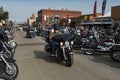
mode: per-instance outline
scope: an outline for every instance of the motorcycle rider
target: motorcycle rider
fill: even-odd
[[[52,47],[52,51],[51,56],[55,56],[55,54],[56,48],[58,43],[54,40],[53,41],[53,37],[57,36],[58,35],[62,33],[59,32],[58,25],[57,27],[55,24],[54,29],[52,29],[52,30],[49,37],[51,38],[49,38],[50,40],[50,46]]]

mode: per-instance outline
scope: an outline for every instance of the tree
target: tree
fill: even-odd
[[[9,12],[8,11],[4,11],[3,7],[0,7],[0,21],[3,20],[5,20],[9,18]]]

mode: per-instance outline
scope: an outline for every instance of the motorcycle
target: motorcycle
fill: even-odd
[[[0,67],[2,71],[2,73],[6,74],[8,76],[13,79],[15,79],[17,77],[18,73],[18,68],[17,64],[16,64],[14,59],[12,58],[8,58],[1,50],[0,55]]]
[[[86,49],[83,49],[85,54],[87,54],[87,55],[92,55],[95,54],[95,52],[109,52],[110,51],[110,49],[115,42],[114,42],[114,39],[111,36],[104,35],[104,36],[102,35],[104,38],[99,38],[99,40],[96,39],[96,37],[93,35],[93,37],[91,36],[90,37],[92,37],[92,38],[89,39],[89,42],[84,45],[87,47],[90,45],[89,49],[87,48]],[[92,39],[90,40],[90,39]],[[92,41],[91,41],[92,40]]]
[[[5,42],[0,41],[1,52],[2,50],[9,58],[13,58],[14,57],[15,49],[11,46],[9,45]]]
[[[31,28],[27,30],[26,35],[27,38],[31,38],[35,37],[35,31]]]
[[[61,34],[53,37],[52,40],[57,42],[58,43],[57,48],[55,52],[57,53],[55,53],[56,55],[55,56],[58,61],[60,62],[65,61],[66,66],[71,67],[73,63],[73,55],[72,51],[73,45],[73,37],[69,34],[64,34],[66,33],[62,34]],[[48,44],[45,46],[45,51],[51,54],[52,50],[50,46],[52,45]]]
[[[14,39],[14,36],[13,36],[9,34],[8,36],[7,34],[7,38],[6,42],[14,48],[16,49],[17,45],[17,43]]]
[[[84,37],[81,36],[77,39],[78,41],[77,40],[74,46],[75,50],[76,48],[81,50],[85,52],[84,53],[88,55],[92,55],[96,53],[94,52],[109,52],[110,50],[110,49],[114,43],[114,39],[110,36],[105,35],[107,36],[104,35],[103,37],[103,34],[101,38],[99,35],[96,35],[92,32],[88,32],[86,36]]]
[[[0,32],[0,37],[2,41],[3,42],[11,46],[15,49],[17,46],[17,42],[16,42],[12,39],[14,39],[14,36],[8,33],[8,30],[7,32],[3,30]]]
[[[117,62],[120,62],[120,44],[115,44],[111,47],[110,52],[110,56],[112,59],[113,60]]]

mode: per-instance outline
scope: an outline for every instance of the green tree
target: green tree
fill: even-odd
[[[9,12],[8,11],[4,11],[3,7],[0,7],[0,20],[5,20],[9,18]]]

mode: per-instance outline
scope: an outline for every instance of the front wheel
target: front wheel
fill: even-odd
[[[17,77],[19,69],[18,71],[18,67],[16,63],[12,62],[8,62],[9,66],[10,64],[11,69],[7,66],[6,65],[6,70],[5,71],[8,76],[13,79],[15,79]]]
[[[120,62],[120,52],[116,51],[113,52],[112,51],[110,55],[113,60],[117,62]]]
[[[65,61],[66,65],[66,66],[71,67],[73,63],[73,55],[68,54],[70,55],[67,56],[67,60]]]

